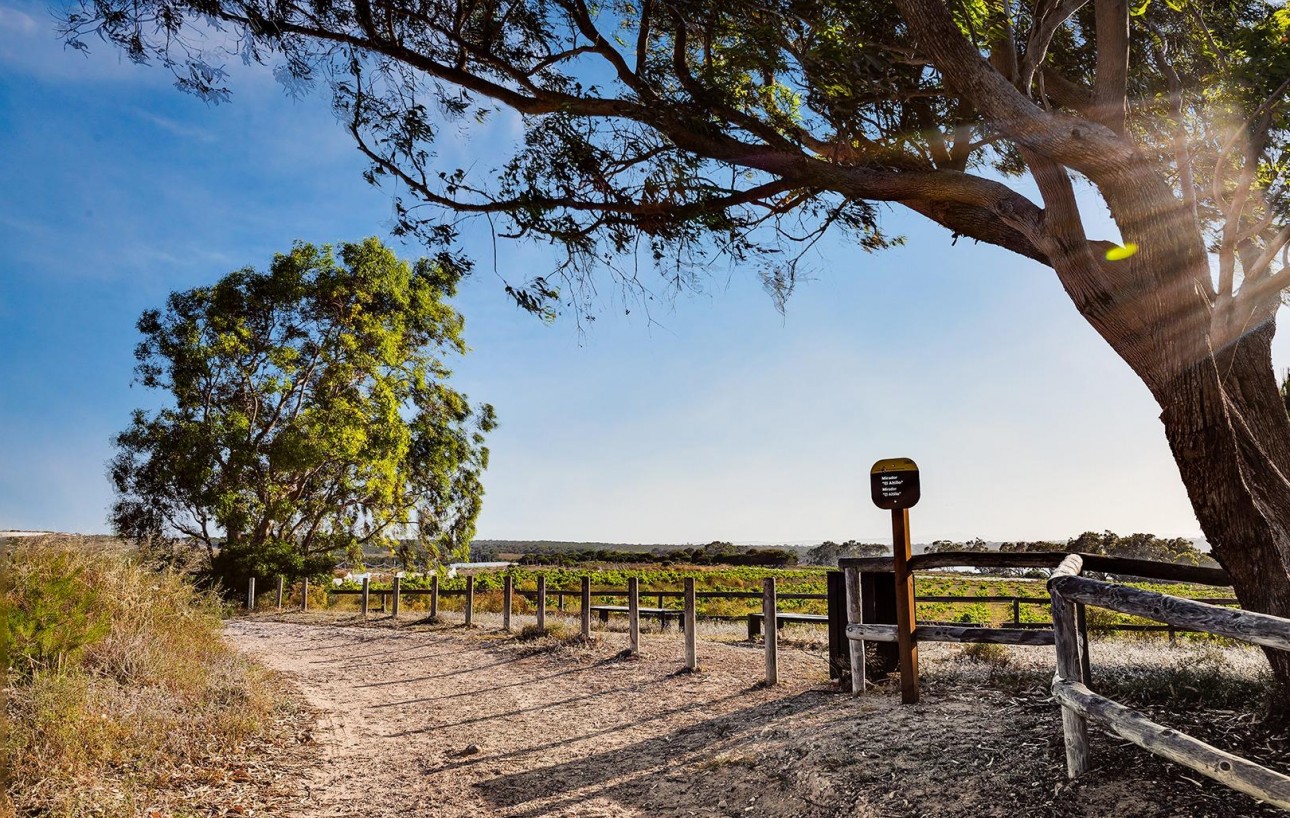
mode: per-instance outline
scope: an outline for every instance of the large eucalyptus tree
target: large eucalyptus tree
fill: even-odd
[[[370,160],[372,180],[397,180],[402,229],[439,243],[453,239],[444,212],[487,214],[509,234],[553,240],[568,250],[565,264],[511,292],[522,307],[542,313],[564,299],[577,303],[597,266],[635,286],[635,261],[644,251],[670,285],[684,286],[704,259],[719,252],[756,265],[774,293],[788,294],[801,249],[827,230],[845,231],[865,250],[886,246],[874,203],[892,203],[918,212],[955,234],[999,246],[1052,268],[1081,314],[1140,377],[1162,408],[1161,420],[1201,526],[1247,607],[1290,616],[1290,428],[1269,357],[1275,315],[1290,279],[1286,185],[1290,14],[1280,2],[1203,0],[1039,0],[1033,5],[1004,0],[603,0],[85,0],[66,17],[72,44],[99,33],[140,61],[159,61],[175,71],[183,88],[216,100],[230,93],[218,65],[231,52],[276,66],[286,83],[329,82],[339,113]],[[437,166],[432,147],[442,116],[488,118],[503,108],[519,113],[526,129],[514,156],[492,175]],[[1084,183],[1107,204],[1121,236],[1089,236],[1075,191]],[[1290,683],[1290,655],[1271,656],[1279,678]],[[1032,176],[1038,202],[1009,180]]]

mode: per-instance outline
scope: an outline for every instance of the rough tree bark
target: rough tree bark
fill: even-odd
[[[1250,609],[1290,618],[1290,428],[1270,359],[1274,323],[1269,319],[1235,343],[1182,372],[1158,391],[1165,431],[1197,517],[1217,559],[1230,574],[1238,599]],[[1268,649],[1267,654],[1277,679],[1284,685],[1290,680],[1290,653]]]

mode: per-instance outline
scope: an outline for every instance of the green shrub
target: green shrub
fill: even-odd
[[[71,553],[54,553],[39,562],[18,561],[12,552],[1,557],[0,571],[5,577],[5,586],[0,588],[0,643],[6,672],[27,681],[39,670],[62,670],[71,661],[75,661],[86,646],[100,640],[110,632],[110,625],[101,592],[87,575],[86,566],[77,563]]]
[[[120,816],[144,814],[147,805],[182,802],[182,795],[165,791],[165,783],[180,769],[200,769],[214,753],[230,752],[261,730],[277,706],[277,691],[267,672],[235,653],[222,639],[221,602],[212,594],[198,591],[179,574],[150,571],[126,556],[93,549],[80,541],[23,541],[4,553],[0,605],[6,669],[0,715],[0,816],[9,808],[22,815],[76,816]]]

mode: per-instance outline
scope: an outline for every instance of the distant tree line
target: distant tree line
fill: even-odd
[[[1192,540],[1181,538],[1162,538],[1152,534],[1138,533],[1122,536],[1108,530],[1101,533],[1089,531],[1063,541],[1048,540],[1002,542],[995,548],[980,537],[965,541],[937,540],[927,546],[924,553],[971,552],[985,552],[996,550],[1004,553],[1075,552],[1205,566],[1216,566],[1216,562],[1209,554],[1200,550]],[[843,543],[828,541],[806,551],[804,562],[811,565],[836,566],[840,559],[886,556],[891,553],[891,545],[850,540]]]
[[[488,541],[473,543],[471,557],[475,562],[512,558],[524,565],[547,565],[568,566],[591,563],[683,564],[781,567],[799,564],[836,567],[842,559],[881,557],[891,555],[891,544],[847,540],[843,542],[827,541],[813,547],[749,548],[718,540],[699,547],[654,546],[602,543],[572,543],[549,541]],[[1190,540],[1183,538],[1162,538],[1152,534],[1138,533],[1122,536],[1110,531],[1089,532],[1064,540],[1015,541],[998,543],[997,547],[980,538],[965,541],[937,540],[926,547],[925,553],[1000,551],[1004,553],[1075,552],[1214,567],[1217,563]]]
[[[525,553],[517,561],[522,565],[569,566],[588,563],[626,563],[718,565],[769,567],[786,567],[798,564],[798,554],[785,549],[740,547],[728,542],[715,541],[699,547],[666,549],[660,548],[647,552],[601,549],[584,549]]]
[[[646,544],[599,542],[595,541],[583,542],[539,540],[481,540],[472,541],[470,549],[470,557],[472,561],[490,561],[513,558],[517,555],[559,554],[573,552],[600,551],[612,551],[639,554],[658,553],[675,550],[681,546],[673,544]]]
[[[1100,533],[1088,531],[1064,541],[1020,541],[999,543],[998,550],[1004,553],[1060,552],[1093,554],[1204,566],[1216,566],[1217,562],[1207,553],[1200,550],[1193,541],[1185,538],[1162,538],[1152,534],[1138,533],[1122,536],[1108,530]],[[927,553],[960,552],[978,552],[992,550],[983,540],[975,539],[967,542],[940,540],[933,542],[927,549]]]

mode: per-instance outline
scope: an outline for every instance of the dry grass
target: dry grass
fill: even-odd
[[[148,571],[130,558],[73,538],[25,540],[2,553],[4,582],[0,589],[0,641],[7,644],[5,699],[0,720],[0,815],[103,816],[145,815],[156,810],[186,809],[177,795],[187,774],[211,774],[212,758],[227,759],[248,741],[255,741],[277,713],[280,690],[267,671],[239,656],[221,640],[221,604],[212,596],[198,592],[179,575]]]

